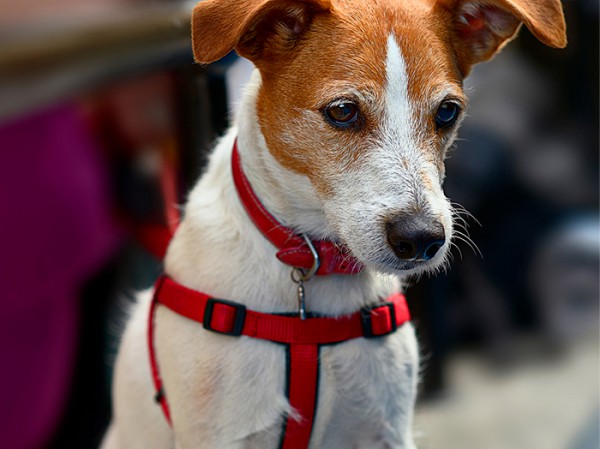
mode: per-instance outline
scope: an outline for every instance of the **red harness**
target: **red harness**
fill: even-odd
[[[152,375],[156,391],[156,400],[161,406],[167,420],[171,425],[171,417],[159,370],[154,347],[154,316],[157,305],[162,304],[178,314],[198,322],[207,330],[231,337],[246,336],[285,345],[287,353],[286,375],[287,379],[286,393],[292,408],[303,418],[299,421],[290,417],[284,420],[279,449],[306,449],[309,443],[317,405],[319,370],[319,352],[321,346],[340,343],[357,338],[379,338],[394,332],[411,317],[403,294],[395,294],[371,307],[365,308],[351,315],[339,317],[309,316],[305,319],[287,314],[270,314],[247,310],[243,304],[214,298],[183,286],[166,276],[162,276],[157,281],[149,315],[148,330],[148,343]],[[233,178],[241,200],[255,224],[279,250],[277,256],[280,261],[298,268],[310,268],[314,261],[311,251],[302,238],[275,220],[258,200],[242,171],[236,146],[234,146],[232,161]],[[354,274],[363,267],[347,254],[344,248],[329,241],[313,242],[322,263],[315,274]]]

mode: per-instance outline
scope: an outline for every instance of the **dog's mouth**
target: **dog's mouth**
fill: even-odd
[[[386,262],[385,267],[389,270],[396,272],[400,272],[403,274],[417,274],[420,272],[429,270],[434,268],[438,264],[431,261],[419,260],[402,260],[394,259]]]
[[[406,260],[396,257],[390,250],[389,254],[385,249],[378,253],[376,257],[372,258],[365,258],[357,256],[356,259],[365,266],[379,272],[404,276],[417,276],[426,273],[433,273],[438,271],[446,262],[446,249],[442,248],[435,257],[428,260],[420,259]]]

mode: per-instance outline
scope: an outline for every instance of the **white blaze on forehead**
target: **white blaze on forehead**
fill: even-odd
[[[412,117],[413,113],[408,94],[408,79],[405,61],[399,46],[394,35],[390,34],[387,41],[386,72],[386,89],[385,93],[387,126],[391,129],[386,130],[394,135],[394,137],[402,139],[406,142],[413,136],[411,131],[413,122]]]
[[[377,156],[377,162],[378,168],[386,173],[388,178],[393,179],[393,185],[387,187],[394,196],[388,204],[394,204],[397,209],[420,207],[431,210],[434,200],[426,185],[423,181],[425,177],[429,180],[428,184],[439,178],[436,167],[426,161],[419,141],[423,138],[418,129],[418,120],[415,114],[417,110],[411,102],[408,91],[409,85],[407,66],[400,47],[394,35],[390,34],[387,40],[386,71],[385,102],[385,116],[381,130],[381,150]]]

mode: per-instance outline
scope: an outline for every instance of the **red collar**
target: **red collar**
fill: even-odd
[[[232,160],[232,170],[234,183],[240,199],[247,213],[255,225],[261,232],[278,250],[276,256],[281,262],[294,267],[305,269],[310,269],[314,263],[314,258],[304,238],[279,222],[269,213],[258,199],[242,169],[236,140],[233,147]],[[323,240],[311,241],[320,259],[320,264],[316,274],[320,275],[337,274],[356,274],[362,270],[362,264],[351,255],[346,248],[334,242]]]

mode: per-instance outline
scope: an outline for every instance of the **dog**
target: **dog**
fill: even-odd
[[[157,292],[142,293],[125,332],[116,363],[114,383],[114,417],[103,444],[103,449],[273,449],[277,448],[374,449],[415,449],[411,428],[419,371],[418,347],[412,325],[399,319],[398,302],[390,308],[389,329],[379,336],[367,335],[363,317],[361,336],[335,344],[323,344],[311,355],[310,376],[296,381],[286,380],[296,356],[283,344],[249,336],[241,330],[250,313],[294,320],[328,319],[326,328],[373,307],[387,310],[382,301],[401,290],[404,277],[435,272],[446,266],[453,233],[453,210],[443,192],[444,160],[467,108],[461,82],[475,64],[489,59],[525,26],[543,43],[560,49],[566,45],[565,23],[559,0],[204,0],[195,7],[192,18],[192,42],[196,62],[211,63],[234,49],[257,66],[233,126],[214,148],[207,170],[190,193],[182,221],[170,244],[164,263],[167,282],[187,295],[204,294],[228,300],[210,306],[228,308],[236,314],[231,328],[215,332],[215,323],[201,323],[156,300]],[[282,228],[305,241],[282,252],[269,238],[270,231]],[[318,261],[339,264],[319,274]],[[239,182],[251,199],[242,199]],[[335,252],[328,262],[326,250]]]

